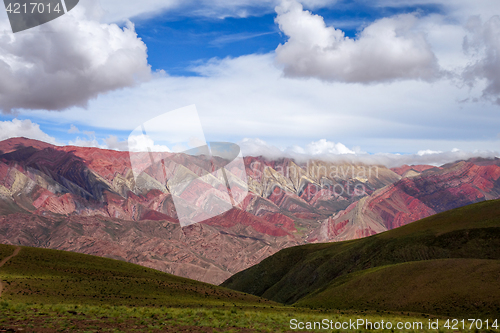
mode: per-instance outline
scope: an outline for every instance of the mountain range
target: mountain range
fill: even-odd
[[[190,226],[180,227],[169,183],[160,182],[153,167],[145,168],[140,175],[134,174],[129,152],[67,146],[58,146],[23,138],[14,138],[0,142],[0,243],[48,248],[78,252],[127,261],[177,275],[215,284],[221,283],[232,275],[258,263],[282,249],[307,243],[339,241],[360,238],[389,230],[444,211],[482,201],[500,198],[500,159],[475,159],[455,162],[441,166],[406,166],[390,169],[381,165],[370,166],[352,162],[331,162],[319,160],[299,161],[285,158],[274,160],[258,157],[244,157],[245,173],[229,172],[228,179],[248,183],[248,195],[227,212]],[[173,177],[202,174],[204,166],[192,156],[179,156],[183,166],[173,169]],[[196,189],[187,187],[183,193],[192,196]]]

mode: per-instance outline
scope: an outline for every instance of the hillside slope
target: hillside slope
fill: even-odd
[[[54,250],[22,247],[18,255],[9,260],[0,270],[0,277],[4,286],[2,299],[23,303],[82,304],[144,306],[220,306],[224,304],[237,304],[242,306],[271,304],[257,297],[150,269],[137,265],[110,259],[75,253]],[[0,261],[14,252],[15,246],[0,245]]]
[[[367,270],[388,265],[437,259],[463,258],[470,259],[491,259],[495,266],[500,258],[500,200],[483,202],[441,213],[408,225],[383,233],[362,239],[335,243],[305,245],[283,250],[263,261],[259,264],[237,274],[225,281],[222,285],[229,288],[265,297],[282,303],[293,304],[300,300],[299,304],[306,305],[306,297],[326,289],[330,286],[350,280],[349,274],[357,272],[362,275],[350,275],[370,277]],[[328,307],[333,305],[329,302],[321,303],[316,300],[309,304]],[[401,283],[411,283],[412,275],[407,275]],[[391,288],[382,280],[377,280],[381,288]],[[463,270],[474,266],[464,261]],[[436,279],[440,274],[447,275],[444,269],[440,272],[436,269]],[[500,301],[500,295],[497,291],[496,296]],[[353,304],[344,303],[345,307]]]
[[[295,305],[299,307],[345,309],[371,309],[391,311],[407,311],[461,317],[473,316],[487,318],[497,318],[500,313],[500,285],[499,281],[500,265],[500,260],[474,259],[460,259],[442,259],[421,261],[382,266],[349,274],[335,279],[329,284],[298,301]]]

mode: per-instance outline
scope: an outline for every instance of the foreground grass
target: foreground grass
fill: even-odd
[[[51,305],[19,303],[0,301],[0,329],[22,329],[26,332],[36,332],[47,333],[64,331],[69,332],[249,332],[273,333],[298,331],[307,332],[366,332],[364,327],[357,329],[326,330],[322,329],[292,330],[290,326],[290,320],[295,319],[299,322],[320,322],[325,319],[335,322],[344,322],[355,321],[359,319],[367,320],[371,322],[390,321],[394,326],[399,322],[410,324],[421,322],[423,329],[418,328],[385,330],[389,332],[451,332],[457,330],[448,330],[442,327],[446,319],[407,313],[396,314],[387,312],[380,313],[374,312],[341,312],[337,311],[325,312],[284,307],[250,308],[237,307],[215,308],[179,308],[73,305],[65,304]],[[433,321],[440,320],[440,329],[428,329],[429,319]],[[374,329],[369,331],[375,332],[384,331]]]

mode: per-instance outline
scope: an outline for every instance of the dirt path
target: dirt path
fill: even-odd
[[[16,256],[20,252],[21,248],[22,247],[16,247],[16,248],[12,255],[5,258],[0,262],[0,268],[7,262],[12,258]],[[3,289],[3,285],[1,279],[0,281],[0,297],[1,297]]]

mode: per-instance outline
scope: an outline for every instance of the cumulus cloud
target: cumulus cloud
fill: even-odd
[[[103,141],[108,149],[123,151],[127,151],[128,149],[128,142],[126,141],[120,141],[117,136],[111,135]]]
[[[89,100],[101,94],[118,89],[135,85],[139,81],[148,79],[150,75],[150,67],[147,61],[147,47],[136,34],[133,24],[129,22],[123,29],[114,24],[101,24],[89,17],[87,6],[78,6],[69,13],[55,20],[36,28],[14,34],[5,32],[0,39],[0,108],[4,113],[17,109],[32,109],[61,110],[74,106],[86,106]],[[10,30],[8,20],[0,20],[0,30],[6,31]]]
[[[438,166],[448,163],[461,160],[465,160],[476,157],[493,158],[500,157],[500,153],[497,151],[478,150],[474,151],[464,151],[456,149],[446,152],[427,150],[421,150],[414,154],[392,154],[388,153],[374,154],[368,154],[357,149],[348,149],[344,144],[331,142],[325,139],[310,143],[306,147],[294,146],[281,149],[266,142],[260,139],[253,139],[247,138],[239,142],[242,152],[246,156],[262,156],[269,159],[290,158],[294,159],[299,162],[305,162],[311,159],[317,159],[326,161],[337,162],[363,163],[371,165],[384,165],[387,167],[397,167],[405,164],[412,165],[424,164]]]
[[[430,155],[439,154],[443,152],[441,151],[436,151],[428,149],[426,150],[421,150],[417,152],[417,155],[420,156]],[[455,149],[454,152],[456,151]]]
[[[169,152],[171,151],[167,146],[163,145],[156,144],[154,140],[150,136],[146,135],[130,135],[127,142],[128,150],[134,152],[146,152],[150,151],[159,152]]]
[[[285,152],[274,146],[269,144],[263,140],[256,138],[250,139],[252,138],[245,138],[238,143],[241,149],[242,154],[246,156],[263,156],[271,159],[275,159],[286,156]]]
[[[351,154],[355,154],[355,151],[348,148],[342,143],[336,143],[328,141],[325,139],[321,139],[321,140],[314,142],[309,143],[305,148],[298,146],[293,146],[286,151],[314,156],[318,156],[331,154],[338,155]]]
[[[465,70],[463,75],[466,82],[472,86],[479,80],[486,80],[486,85],[482,95],[483,99],[491,100],[500,106],[500,16],[496,15],[483,23],[479,16],[472,16],[466,25],[469,35],[464,37],[463,47],[465,52],[471,55],[475,59]]]
[[[82,138],[79,136],[74,139],[69,141],[68,144],[73,146],[90,147],[122,151],[141,152],[146,152],[150,151],[155,152],[170,152],[171,150],[167,146],[159,144],[147,135],[130,135],[128,139],[121,141],[116,135],[110,135],[105,138],[98,138],[94,132],[90,131],[82,131],[87,136]]]
[[[75,125],[71,124],[70,129],[66,132],[70,134],[78,133],[80,132],[78,128]]]
[[[100,144],[96,138],[82,138],[78,137],[74,140],[70,140],[69,143],[70,146],[87,147],[101,148],[105,149],[106,147]]]
[[[50,136],[41,130],[39,125],[35,123],[28,119],[24,120],[14,119],[11,121],[0,121],[0,141],[15,137],[23,137],[42,141],[53,144],[58,144],[55,138]]]
[[[413,14],[405,14],[377,20],[360,32],[356,39],[347,38],[343,31],[326,25],[323,18],[303,9],[302,5],[294,0],[284,0],[276,9],[277,15],[276,22],[279,26],[281,31],[290,39],[276,49],[276,61],[283,66],[285,75],[292,77],[313,77],[329,81],[369,83],[409,79],[434,80],[441,75],[437,59],[423,33],[418,31],[418,17]]]
[[[303,147],[298,145],[295,145],[284,148],[279,148],[273,145],[269,144],[265,141],[257,138],[245,138],[238,143],[244,156],[262,156],[271,159],[277,159],[285,157],[292,158],[301,161],[305,161],[312,158],[331,160],[336,160],[344,158],[355,158],[359,155],[365,155],[366,153],[358,151],[360,149],[349,149],[344,144],[332,142],[325,139],[312,142]]]
[[[72,146],[89,147],[102,148],[106,148],[106,146],[99,143],[98,139],[96,137],[95,132],[91,131],[83,131],[83,133],[88,137],[84,138],[80,138],[79,136],[74,140],[70,140],[68,144]]]

